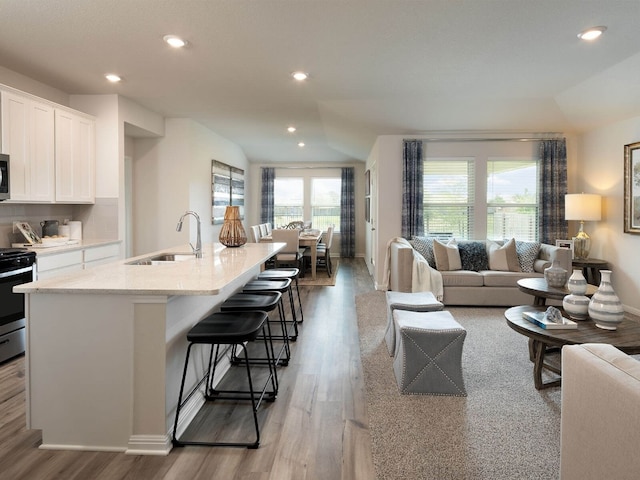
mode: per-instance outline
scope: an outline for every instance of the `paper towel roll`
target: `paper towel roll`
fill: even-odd
[[[72,240],[77,240],[81,241],[82,239],[82,222],[80,221],[69,221],[67,225],[69,226],[69,238]]]
[[[70,235],[70,229],[69,225],[59,225],[58,231],[58,235],[61,237],[69,237]]]

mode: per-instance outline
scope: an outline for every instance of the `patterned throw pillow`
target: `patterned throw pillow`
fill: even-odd
[[[417,252],[421,254],[432,268],[436,268],[435,258],[433,252],[433,238],[430,238],[422,236],[414,236],[409,242]]]
[[[477,271],[489,270],[489,262],[485,242],[473,241],[463,241],[458,244],[459,253],[463,270]]]
[[[541,244],[537,242],[530,242],[516,241],[516,250],[520,266],[523,272],[534,272],[534,265],[535,261],[538,257],[539,252]]]
[[[500,271],[512,271],[517,272],[521,271],[520,265],[516,251],[515,239],[512,238],[502,246],[493,241],[489,241],[489,265],[491,270]]]
[[[461,261],[458,247],[454,239],[452,239],[446,244],[443,243],[436,239],[433,241],[433,248],[437,269],[440,271],[453,271],[462,269]]]

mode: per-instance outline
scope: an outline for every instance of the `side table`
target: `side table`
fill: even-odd
[[[590,258],[585,259],[573,259],[572,262],[573,267],[581,268],[584,276],[588,283],[596,286],[600,284],[600,270],[608,270],[608,264],[605,260]]]

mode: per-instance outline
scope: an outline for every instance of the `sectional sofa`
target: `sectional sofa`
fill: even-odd
[[[532,242],[519,242],[512,239],[506,242],[474,241],[443,242],[425,237],[414,237],[410,242],[399,237],[389,242],[387,255],[389,290],[404,292],[431,291],[446,305],[511,306],[521,304],[532,304],[533,297],[520,291],[516,283],[518,279],[544,276],[544,270],[555,260],[571,274],[572,268],[571,251],[547,244]]]

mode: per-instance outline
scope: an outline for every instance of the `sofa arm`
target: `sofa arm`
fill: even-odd
[[[538,259],[535,263],[535,270],[541,273],[543,273],[546,262],[550,263],[557,260],[562,268],[564,268],[568,273],[570,275],[573,269],[572,264],[572,259],[571,250],[564,248],[558,247],[548,244],[541,244],[540,250],[538,255]]]
[[[389,289],[398,292],[412,292],[413,247],[393,241],[390,245],[389,280]]]
[[[563,347],[562,354],[561,456],[561,480],[614,479],[636,479],[640,470],[640,457],[637,451],[640,440],[640,362],[607,344],[583,344]]]

